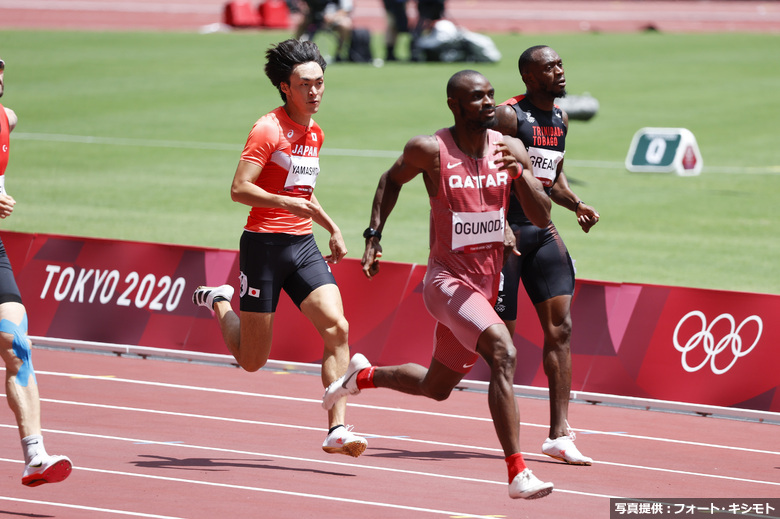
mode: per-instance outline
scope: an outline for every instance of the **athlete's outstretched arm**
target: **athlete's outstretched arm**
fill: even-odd
[[[438,173],[438,144],[434,136],[419,136],[411,139],[406,145],[402,154],[395,162],[380,178],[373,201],[369,227],[381,233],[388,218],[397,202],[402,186],[410,181],[421,173],[426,172],[425,182],[430,194],[431,186],[430,175],[435,168]],[[366,248],[361,262],[364,273],[369,279],[378,273],[379,267],[379,259],[382,255],[382,247],[377,236],[366,239]]]
[[[581,201],[569,186],[567,178],[562,169],[551,191],[551,197],[554,202],[559,205],[573,211],[577,217],[578,222],[584,232],[588,232],[598,221],[600,217],[599,213],[592,207]]]

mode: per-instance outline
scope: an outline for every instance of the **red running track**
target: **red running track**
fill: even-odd
[[[470,30],[480,32],[512,32],[535,33],[595,31],[636,31],[650,28],[670,32],[703,32],[730,31],[780,33],[780,3],[764,0],[713,1],[705,0],[578,0],[447,0],[445,17]],[[96,29],[101,30],[174,30],[193,31],[207,25],[220,22],[225,0],[0,0],[0,28]],[[386,17],[381,0],[355,0],[354,24],[375,31],[385,31]],[[407,8],[412,20],[416,18],[415,1],[410,1]],[[250,0],[254,6],[261,0]]]
[[[777,425],[572,403],[569,421],[579,431],[578,447],[597,462],[591,467],[567,466],[538,453],[547,431],[548,401],[521,398],[521,438],[527,462],[537,475],[556,484],[553,495],[537,501],[509,500],[504,465],[483,393],[463,391],[440,403],[383,390],[367,391],[351,400],[348,418],[369,441],[369,449],[358,459],[326,454],[319,449],[326,429],[319,376],[265,370],[254,375],[229,367],[37,349],[34,356],[40,386],[47,450],[71,456],[76,467],[67,482],[31,488],[21,486],[21,450],[13,417],[7,406],[0,417],[0,517],[50,517],[79,519],[133,517],[205,519],[226,518],[421,518],[530,517],[591,519],[609,517],[609,498],[765,498],[780,495],[780,436]],[[638,30],[650,26],[669,31],[780,31],[780,4],[769,2],[631,2],[627,1],[555,2],[492,0],[448,0],[448,17],[473,30],[545,32],[587,30]],[[192,0],[187,2],[79,0],[0,0],[0,28],[191,30],[220,20],[221,0]],[[384,14],[379,0],[358,0],[356,21],[375,30],[384,29]]]
[[[577,446],[596,461],[592,467],[572,467],[539,454],[547,429],[548,401],[520,398],[522,447],[528,464],[540,478],[555,482],[554,494],[534,502],[508,499],[505,467],[488,412],[485,393],[457,390],[445,403],[378,389],[351,398],[347,418],[370,442],[365,454],[358,459],[324,453],[320,447],[325,434],[325,412],[320,408],[321,382],[317,375],[266,370],[250,374],[233,367],[63,351],[36,349],[33,355],[40,387],[47,451],[71,456],[76,468],[66,482],[31,488],[21,486],[21,450],[12,414],[6,407],[0,417],[0,517],[112,518],[135,517],[206,519],[224,518],[469,518],[480,517],[588,519],[609,517],[610,498],[766,498],[780,495],[780,433],[777,425],[575,403],[570,408],[570,422],[578,432]]]

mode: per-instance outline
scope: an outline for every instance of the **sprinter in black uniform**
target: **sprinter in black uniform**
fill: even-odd
[[[507,219],[515,233],[520,256],[510,255],[502,271],[503,279],[495,308],[513,335],[516,328],[518,288],[520,279],[536,309],[544,333],[543,366],[548,379],[550,395],[550,431],[541,449],[544,454],[571,464],[591,465],[592,459],[582,455],[574,444],[575,435],[568,425],[568,407],[571,384],[571,358],[570,349],[571,327],[570,307],[574,289],[574,267],[566,247],[552,221],[545,229],[534,226],[523,213],[520,203],[512,196]],[[567,113],[554,104],[555,99],[565,96],[565,79],[562,60],[554,50],[545,45],[528,48],[519,58],[518,67],[527,92],[510,99],[497,108],[498,130],[522,140],[526,146],[533,165],[533,173],[542,183],[552,201],[574,212],[583,231],[587,233],[600,217],[595,209],[582,202],[570,189],[563,168],[568,119]]]

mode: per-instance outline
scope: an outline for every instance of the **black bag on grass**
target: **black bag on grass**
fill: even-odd
[[[373,61],[371,49],[371,35],[369,30],[364,28],[355,28],[352,31],[348,55],[348,60],[352,62],[361,63],[369,63]]]

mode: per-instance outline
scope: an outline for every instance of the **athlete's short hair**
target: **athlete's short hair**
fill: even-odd
[[[549,47],[546,45],[535,45],[525,50],[520,56],[518,60],[518,69],[521,76],[525,73],[526,69],[534,60],[533,55],[536,51],[542,49]]]
[[[448,81],[446,89],[447,97],[453,97],[456,91],[461,88],[464,80],[471,77],[478,76],[482,77],[483,75],[479,72],[474,70],[470,70],[466,69],[455,73]]]
[[[289,83],[293,69],[298,65],[310,62],[317,62],[324,72],[326,66],[326,62],[315,43],[311,41],[302,41],[295,39],[289,39],[270,47],[266,52],[266,58],[265,73],[273,85],[278,89],[283,101],[287,101],[286,96],[281,89],[281,83]]]

